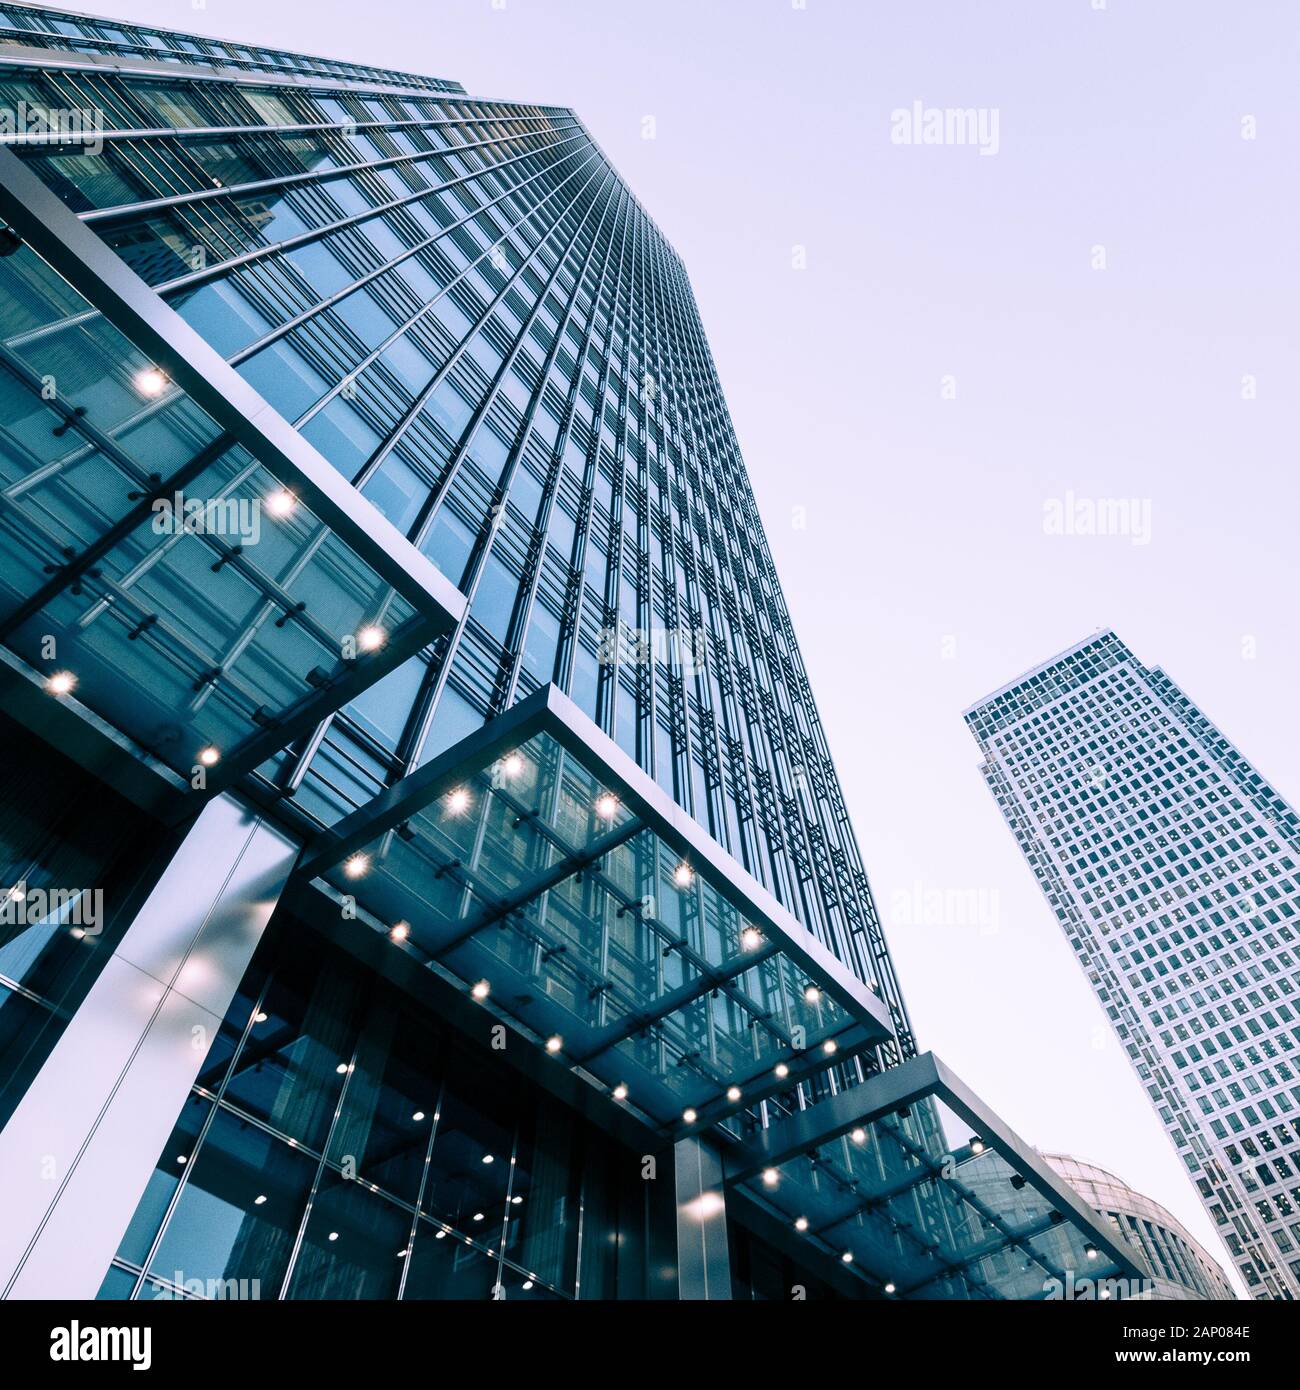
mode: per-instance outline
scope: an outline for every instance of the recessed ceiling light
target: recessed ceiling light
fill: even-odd
[[[889,1282],[884,1285],[884,1292],[891,1295],[896,1292],[896,1286],[893,1282]]]
[[[534,1286],[534,1281],[530,1279],[523,1282],[522,1287],[521,1285],[523,1291],[530,1291]]]
[[[177,1156],[176,1162],[180,1165],[185,1165],[188,1160],[188,1155],[182,1154]]]
[[[143,395],[150,398],[154,398],[160,395],[165,389],[168,383],[168,379],[165,373],[154,365],[140,370],[135,374],[134,383],[137,390]]]
[[[828,1055],[833,1055],[838,1049],[838,1043],[833,1039],[827,1039],[823,1044],[823,1052]]]
[[[853,1255],[851,1251],[845,1251],[841,1256],[842,1261],[845,1263],[852,1263],[853,1259]]]
[[[687,1125],[691,1125],[695,1123],[698,1117],[697,1112],[694,1108],[688,1108],[683,1111],[682,1119]]]
[[[523,1201],[523,1197],[520,1195],[516,1195],[511,1198],[511,1205],[520,1205]]]
[[[494,1155],[490,1153],[487,1153],[482,1156],[481,1162],[484,1164],[492,1164],[494,1161]]]
[[[338,1232],[333,1231],[328,1234],[328,1240],[332,1242],[337,1240],[339,1237]]]
[[[285,489],[280,489],[269,494],[264,501],[264,507],[271,516],[281,519],[286,518],[294,512],[297,500],[293,493]]]
[[[70,694],[77,684],[77,678],[73,672],[64,670],[54,673],[48,677],[45,683],[47,691],[56,696],[64,696]]]
[[[809,1223],[806,1217],[800,1216],[794,1221],[795,1229],[800,1232],[804,1232],[809,1228]]]
[[[476,1222],[481,1222],[484,1218],[484,1214],[481,1212],[474,1213],[472,1219]]]
[[[741,1099],[742,1095],[741,1089],[737,1086],[733,1085],[728,1088],[726,1093],[727,1099],[733,1103],[737,1102]]]
[[[267,1021],[268,1016],[265,1011],[259,1011],[254,1015],[253,1022],[259,1024]]]
[[[412,1114],[412,1120],[417,1123],[422,1122],[425,1118],[425,1112],[418,1110]]]
[[[762,1174],[763,1184],[769,1187],[773,1187],[777,1185],[779,1181],[779,1174],[777,1169],[773,1168],[766,1168]]]
[[[362,877],[369,871],[371,864],[370,856],[362,851],[349,856],[344,862],[343,871],[346,877],[353,879]]]
[[[435,1234],[435,1239],[441,1240],[446,1238],[447,1232],[448,1231],[440,1229]]]
[[[789,1066],[783,1062],[776,1065],[774,1072],[778,1079],[785,1079],[789,1074]]]
[[[267,1199],[266,1195],[260,1193],[254,1200],[256,1205],[261,1205],[266,1203]]]

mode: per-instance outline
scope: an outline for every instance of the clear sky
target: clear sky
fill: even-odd
[[[97,13],[457,78],[474,94],[572,105],[686,259],[918,1033],[1027,1140],[1103,1164],[1171,1209],[1225,1261],[1209,1223],[983,784],[961,709],[1100,626],[1113,626],[1144,661],[1164,666],[1293,802],[1300,793],[1297,626],[1297,293],[1300,13],[1283,0],[660,0],[229,0],[89,0]],[[914,106],[983,109],[992,154],[971,145],[896,144],[891,113]],[[1133,500],[1122,535],[1050,534],[1045,513],[1069,502]],[[984,925],[925,911],[926,892],[963,894],[984,908]]]

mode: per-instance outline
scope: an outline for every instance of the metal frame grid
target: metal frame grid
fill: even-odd
[[[545,687],[387,791],[307,847],[296,875],[300,881],[323,880],[332,901],[354,900],[358,917],[384,932],[401,922],[395,945],[456,975],[466,989],[491,976],[491,1000],[538,1037],[563,1036],[555,1058],[609,1089],[629,1087],[631,1103],[661,1130],[676,1136],[723,1123],[773,1092],[789,1092],[803,1077],[845,1064],[892,1036],[889,1009],[818,942],[552,684]],[[699,892],[715,893],[730,915],[724,943],[713,957],[687,919],[661,910],[610,863],[619,847],[639,845],[684,869],[679,892],[714,917]],[[540,803],[557,794],[551,782],[517,794],[500,771],[505,759],[542,761],[541,740],[572,757],[586,798],[610,799],[606,819],[580,844]],[[592,1008],[590,1027],[579,1029],[572,1010],[549,1002],[551,961],[580,954],[574,941],[547,927],[546,910],[559,894],[584,881],[600,890],[598,907],[584,906],[584,926],[602,935],[582,958],[602,962],[604,970],[570,966]],[[649,960],[674,959],[682,974],[639,997],[612,957],[615,920],[626,916],[647,934]],[[541,860],[496,865],[484,849],[492,797],[516,828],[546,842]],[[644,1060],[665,1038],[664,1024],[697,1007],[703,1027],[694,1053],[665,1043],[676,1060],[670,1084]],[[756,1034],[747,1066],[708,1042],[711,1017],[725,1004]],[[523,955],[477,943],[512,928],[524,943]],[[426,812],[461,827],[436,843],[419,818]],[[431,918],[425,896],[436,882],[446,888],[447,913]],[[381,888],[371,876],[395,852],[400,864]],[[818,1003],[790,1005],[791,980]]]
[[[0,347],[0,365],[13,385],[50,423],[53,436],[70,436],[66,457],[45,463],[10,483],[4,501],[17,524],[50,532],[45,575],[18,582],[22,600],[5,618],[0,634],[32,659],[33,632],[85,630],[96,605],[126,623],[137,653],[153,652],[193,683],[192,708],[216,694],[227,711],[224,721],[244,728],[203,782],[202,795],[211,795],[234,783],[455,625],[464,613],[465,598],[339,478],[336,472],[263,404],[221,359],[37,180],[9,150],[0,149],[0,212],[58,279],[124,337],[122,356],[136,348],[169,385],[155,411],[187,412],[194,454],[164,477],[124,446],[122,428],[102,429],[93,410],[45,389],[46,383],[12,347]],[[132,587],[167,547],[141,557],[141,541],[156,502],[195,485],[233,495],[255,477],[268,475],[299,503],[300,557],[281,558],[285,583],[302,581],[312,563],[338,567],[354,556],[374,590],[367,619],[393,614],[391,637],[381,648],[299,671],[286,667],[280,686],[301,690],[282,706],[262,704],[229,670],[262,634],[281,628],[281,650],[328,654],[340,635],[321,623],[305,601],[256,565],[240,546],[215,536],[197,536],[216,575],[228,566],[237,584],[264,595],[256,618],[214,665],[196,635],[160,619],[156,605]],[[51,548],[58,530],[23,512],[24,494],[62,469],[102,460],[120,481],[125,500],[102,502],[110,521],[105,530],[96,511],[82,545]],[[181,814],[175,793],[191,790],[184,776],[199,749],[156,747],[119,712],[108,721],[135,735],[135,750],[68,721],[57,721],[79,759],[121,769],[123,754],[168,766],[182,777],[141,778],[122,773],[163,811]],[[6,704],[19,717],[31,714],[30,678],[7,662]],[[206,578],[205,601],[216,601],[223,578]]]
[[[1071,1277],[1044,1242],[1074,1228],[1087,1267],[1080,1274],[1101,1284],[1119,1279],[1139,1285],[1149,1277],[1103,1219],[1028,1145],[1022,1141],[931,1053],[923,1054],[777,1121],[724,1150],[724,1179],[823,1254],[850,1258],[849,1265],[878,1291],[898,1298],[1007,1297],[1009,1280],[987,1262],[1008,1253],[1065,1284]],[[1005,1204],[988,1200],[991,1181],[1029,1189],[1045,1203],[1042,1213],[1022,1225],[1008,1218]],[[938,1101],[968,1127],[970,1142],[948,1149],[933,1106]],[[872,1183],[862,1160],[887,1137],[904,1163],[879,1161],[886,1175]],[[899,1214],[899,1200],[925,1186],[947,1199],[929,1202],[909,1220]],[[931,1269],[907,1283],[897,1271],[910,1260],[920,1260]],[[818,1188],[835,1193],[833,1202],[819,1198]],[[978,1239],[962,1227],[976,1223]],[[993,1175],[975,1170],[1000,1165]],[[848,1209],[834,1205],[847,1198]]]

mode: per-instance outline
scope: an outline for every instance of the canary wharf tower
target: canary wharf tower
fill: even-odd
[[[20,5],[0,4],[0,463],[0,733],[7,772],[0,809],[0,1289],[5,1297],[390,1299],[1035,1298],[1079,1269],[1118,1286],[1142,1273],[1086,1204],[933,1056],[917,1051],[683,263],[570,109],[474,98],[454,82]],[[1020,1190],[1014,1220],[981,1202],[966,1174]]]
[[[1300,995],[1297,925],[1300,921],[1300,821],[1293,810],[1165,672],[1142,664],[1114,633],[1106,630],[1055,657],[967,710],[966,720],[984,755],[984,776],[1252,1297],[1289,1300],[1300,1295]]]

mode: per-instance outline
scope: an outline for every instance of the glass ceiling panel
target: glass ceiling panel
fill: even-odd
[[[1027,1152],[990,1116],[986,1133],[950,1145],[945,1132],[969,1135],[971,1115],[960,1119],[943,1103],[943,1081],[877,1114],[874,1093],[890,1083],[886,1073],[798,1116],[775,1120],[761,1145],[741,1145],[728,1160],[733,1186],[825,1255],[834,1256],[887,1297],[936,1299],[1014,1299],[1136,1296],[1143,1291],[1143,1275],[1097,1219],[1046,1165],[1027,1162]],[[834,1111],[833,1136],[818,1142],[815,1110]],[[928,1053],[897,1070],[924,1069],[933,1063]],[[859,1106],[860,1122],[845,1121]]]
[[[293,488],[228,434],[100,315],[51,338],[30,331],[90,306],[51,266],[25,246],[0,262],[0,640],[28,664],[55,698],[80,702],[189,783],[193,768],[203,766],[209,793],[246,771],[446,630],[445,616],[399,593],[343,536],[322,521]]]
[[[792,1076],[850,1058],[889,1035],[879,1002],[849,991],[835,971],[820,970],[796,949],[788,926],[755,910],[727,879],[745,877],[717,845],[695,853],[674,829],[671,816],[645,801],[661,794],[637,768],[612,768],[599,747],[603,735],[549,686],[442,758],[381,797],[378,810],[363,808],[309,853],[303,873],[352,898],[371,923],[426,963],[436,964],[534,1032],[559,1059],[611,1089],[626,1087],[628,1102],[658,1125],[679,1128],[689,1107],[703,1124],[755,1101],[759,1092],[789,1086]],[[518,737],[494,736],[494,726],[518,727]]]

